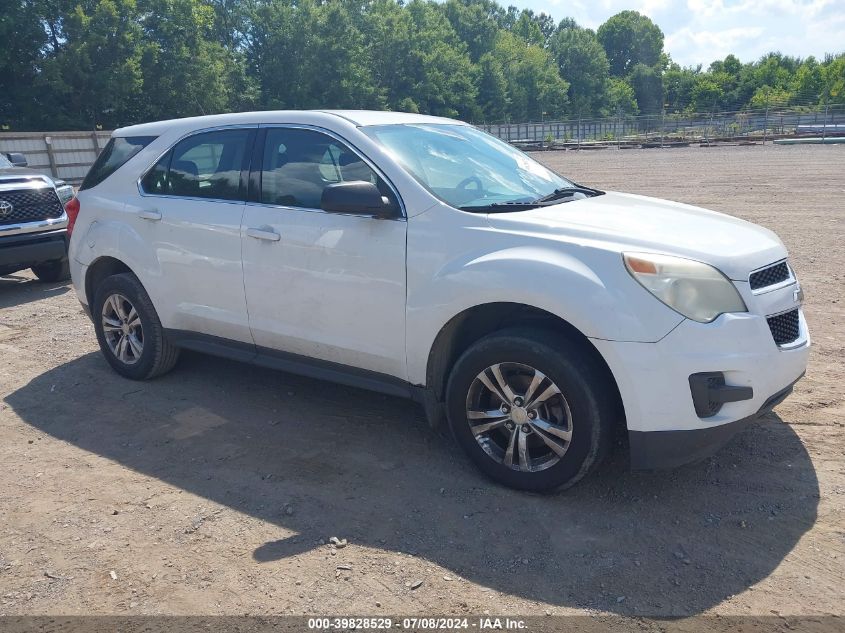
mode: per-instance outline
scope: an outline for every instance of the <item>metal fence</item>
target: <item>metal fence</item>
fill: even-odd
[[[588,118],[522,123],[479,124],[478,127],[512,144],[531,149],[556,149],[574,147],[615,145],[631,147],[645,147],[736,142],[766,142],[773,139],[794,136],[845,136],[845,105],[832,105],[798,110],[766,109],[744,111],[683,114],[663,113],[653,115]]]
[[[561,149],[615,146],[624,147],[668,147],[693,144],[708,145],[730,143],[765,143],[777,138],[809,136],[826,137],[845,136],[845,104],[826,107],[804,108],[800,110],[772,109],[731,112],[684,114],[663,113],[655,115],[571,119],[567,120],[520,123],[478,124],[480,128],[516,146],[526,149]],[[110,131],[89,132],[0,132],[0,152],[20,152],[26,156],[31,168],[78,185],[110,136]]]
[[[8,132],[0,133],[0,153],[17,152],[25,154],[30,167],[47,175],[64,180],[73,184],[79,184],[95,159],[110,137],[111,131],[98,131],[96,132]]]

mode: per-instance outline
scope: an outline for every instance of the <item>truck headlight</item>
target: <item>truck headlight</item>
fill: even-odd
[[[63,207],[74,195],[73,187],[64,183],[60,181],[61,182],[56,183],[56,192],[58,196]]]
[[[703,323],[711,322],[724,312],[746,312],[747,308],[733,283],[722,273],[712,266],[696,261],[667,255],[643,253],[624,253],[623,257],[627,270],[639,283],[664,304],[688,318]]]

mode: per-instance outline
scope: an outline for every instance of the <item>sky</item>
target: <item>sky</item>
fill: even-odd
[[[503,3],[550,14],[558,22],[565,17],[572,17],[582,26],[595,29],[609,17],[623,10],[634,9],[650,17],[664,32],[666,50],[674,61],[684,66],[708,65],[732,52],[743,62],[754,61],[767,52],[778,50],[785,54],[802,57],[813,55],[820,60],[827,53],[845,52],[845,0],[508,0]]]

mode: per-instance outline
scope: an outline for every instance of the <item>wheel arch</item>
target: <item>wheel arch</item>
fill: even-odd
[[[601,353],[582,332],[564,319],[545,310],[524,304],[508,302],[494,302],[474,306],[466,309],[452,317],[440,330],[436,336],[429,352],[426,370],[426,390],[432,400],[441,405],[444,401],[447,382],[452,368],[461,354],[475,342],[486,336],[502,329],[516,327],[532,327],[549,331],[562,335],[585,350],[597,360],[613,390],[613,397],[620,413],[620,420],[624,420],[624,412],[619,388],[614,375]],[[428,412],[430,421],[434,423],[432,412]]]
[[[121,260],[111,256],[101,256],[92,262],[87,268],[84,285],[85,295],[89,308],[93,309],[93,302],[97,287],[101,281],[110,276],[123,273],[130,273],[138,277],[135,273],[126,263]]]

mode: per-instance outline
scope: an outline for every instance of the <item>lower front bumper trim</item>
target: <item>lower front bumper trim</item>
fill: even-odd
[[[702,429],[658,431],[629,431],[631,469],[637,470],[667,469],[698,461],[711,455],[727,443],[739,432],[763,415],[769,412],[789,395],[802,374],[795,382],[771,396],[755,414],[739,420],[721,425]]]

